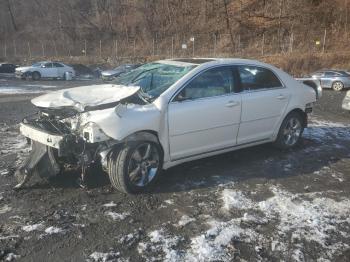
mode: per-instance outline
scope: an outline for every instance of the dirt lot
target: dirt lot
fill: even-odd
[[[15,169],[29,150],[23,137],[18,134],[18,124],[23,117],[36,111],[29,101],[37,92],[28,95],[18,94],[0,95],[0,260],[11,261],[212,261],[349,261],[350,249],[350,113],[341,110],[340,105],[345,92],[337,93],[326,90],[310,120],[310,125],[305,131],[302,144],[296,150],[282,152],[269,145],[259,146],[184,164],[164,172],[154,192],[140,195],[127,195],[114,191],[109,184],[106,174],[97,171],[91,179],[91,188],[87,190],[80,189],[75,183],[76,173],[72,172],[63,173],[53,181],[33,183],[30,188],[19,191],[11,190],[15,183],[13,175]],[[58,81],[35,82],[38,92],[47,91],[39,85],[53,89],[66,87],[68,83]],[[17,80],[0,80],[0,88],[25,85]],[[70,87],[81,83],[69,82]]]

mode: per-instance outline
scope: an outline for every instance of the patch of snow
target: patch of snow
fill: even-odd
[[[127,217],[130,216],[130,213],[126,212],[121,213],[113,212],[106,212],[106,215],[110,217],[114,220],[123,220]]]
[[[226,222],[210,221],[211,228],[204,233],[198,236],[191,239],[191,245],[190,249],[186,251],[185,261],[229,261],[233,259],[227,249],[233,239],[236,239],[242,242],[250,243],[252,238],[257,238],[258,234],[252,230],[248,228],[244,229],[240,227],[240,219],[233,219]]]
[[[240,191],[229,190],[225,189],[222,193],[223,204],[223,208],[228,209],[235,208],[240,209],[245,206],[249,206],[252,209],[263,213],[265,217],[266,221],[277,221],[276,229],[279,235],[286,236],[293,232],[293,239],[297,237],[303,241],[316,243],[321,247],[320,258],[332,258],[335,253],[340,252],[350,247],[344,242],[338,242],[334,241],[334,235],[339,234],[344,237],[350,237],[343,230],[344,224],[349,223],[348,218],[350,215],[350,200],[343,198],[338,201],[320,196],[320,192],[297,194],[293,194],[273,185],[270,189],[275,195],[263,201],[253,203],[250,199],[243,197]],[[245,215],[240,221],[254,220],[255,219]],[[300,258],[301,262],[303,255],[299,252],[295,251],[295,256]],[[234,229],[239,232],[239,227]],[[283,242],[283,238],[279,241]],[[248,203],[246,205],[241,203]],[[199,238],[196,243],[201,239]]]
[[[120,252],[110,252],[106,253],[98,252],[93,252],[89,257],[91,260],[88,261],[98,262],[102,262],[115,261],[116,259],[120,257]]]
[[[9,173],[8,169],[3,169],[1,170],[0,171],[0,175],[3,176],[10,174]]]
[[[264,225],[268,223],[269,222],[267,218],[258,216],[257,215],[253,215],[246,213],[245,212],[241,220],[241,221],[249,224]]]
[[[167,199],[169,200],[164,200],[165,203],[169,205],[173,205],[174,204],[174,200],[172,199]]]
[[[44,88],[57,88],[57,86],[51,85],[41,85],[29,84],[24,85],[27,87],[31,87]]]
[[[81,224],[73,223],[72,225],[76,227],[80,227],[83,228],[87,226],[85,224]]]
[[[64,230],[60,228],[52,226],[50,227],[49,227],[45,229],[45,233],[49,235],[53,234],[64,233]]]
[[[44,93],[44,91],[39,89],[35,89],[23,87],[11,87],[8,86],[4,87],[0,87],[0,94],[31,94]]]
[[[143,232],[141,228],[138,229],[133,232],[121,237],[120,236],[118,242],[129,247],[133,245],[140,240],[141,236]]]
[[[13,253],[8,253],[5,258],[4,261],[9,262],[13,261],[21,257],[20,255],[17,255]]]
[[[310,118],[310,122],[308,126],[304,131],[304,132],[303,136],[306,138],[317,141],[323,143],[327,141],[334,141],[335,139],[350,140],[350,125],[342,123],[319,120],[315,118]]]
[[[166,233],[164,229],[159,229],[161,230],[156,230],[149,233],[148,236],[150,240],[146,243],[141,242],[138,246],[138,252],[142,255],[147,255],[147,253],[154,255],[161,253],[164,253],[158,257],[154,257],[150,260],[164,261],[171,262],[183,261],[183,253],[181,250],[177,250],[177,247],[181,239],[182,238],[171,236]]]
[[[192,218],[186,215],[183,215],[180,219],[177,225],[178,226],[182,227],[196,220],[195,218]]]
[[[9,205],[5,205],[1,207],[0,208],[0,214],[4,214],[11,211],[12,209]]]
[[[4,240],[18,238],[21,236],[17,235],[10,235],[8,236],[0,236],[0,240]]]
[[[103,207],[114,207],[118,205],[116,204],[115,204],[112,200],[111,202],[104,204]]]
[[[225,210],[229,210],[233,208],[240,209],[247,209],[251,208],[253,204],[251,200],[246,197],[241,191],[237,191],[229,189],[224,189],[222,192],[222,197],[223,203],[224,201],[223,207]]]
[[[44,223],[42,222],[40,223],[31,225],[23,226],[22,229],[23,231],[30,232],[39,230],[43,230],[44,228]]]

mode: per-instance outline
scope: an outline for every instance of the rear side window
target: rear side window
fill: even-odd
[[[335,72],[325,72],[325,76],[328,77],[338,76],[340,75]]]
[[[279,88],[283,86],[279,79],[277,77],[273,72],[268,69],[260,67],[254,66],[238,66],[238,70],[241,82],[242,90],[247,91],[264,89],[268,89]]]
[[[53,67],[65,67],[61,64],[57,63],[53,63]]]
[[[227,94],[233,92],[234,86],[233,71],[231,67],[220,67],[218,68],[211,69],[201,74],[193,79],[179,94],[175,100],[195,99],[218,96]]]

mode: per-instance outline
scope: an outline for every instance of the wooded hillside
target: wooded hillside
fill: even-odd
[[[349,5],[347,0],[176,0],[24,0],[0,0],[0,53],[6,56],[17,55],[67,56],[82,55],[109,56],[204,56],[261,55],[294,52],[328,52],[334,50],[348,50],[349,21],[348,16]],[[187,45],[186,49],[181,48],[183,44]]]

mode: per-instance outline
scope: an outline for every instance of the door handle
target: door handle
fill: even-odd
[[[287,97],[283,95],[279,95],[278,97],[277,95],[277,99],[281,100],[285,100]]]
[[[236,101],[229,101],[225,106],[227,107],[231,107],[238,106],[240,103]]]

